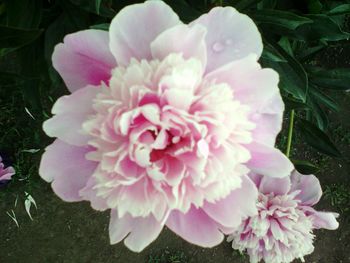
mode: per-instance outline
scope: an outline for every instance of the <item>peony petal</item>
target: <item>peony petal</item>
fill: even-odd
[[[114,244],[119,242],[125,238],[124,242],[127,247],[134,252],[139,252],[141,251],[158,237],[163,227],[161,223],[155,220],[153,216],[143,217],[133,217],[128,214],[125,215],[120,219],[116,210],[112,210],[111,215],[109,227],[110,243]]]
[[[251,54],[241,59],[234,61],[208,74],[205,79],[209,81],[214,81],[217,83],[228,83],[234,92],[234,98],[247,105],[250,106],[254,113],[273,113],[277,111],[272,107],[278,102],[277,109],[282,106],[279,101],[276,101],[276,96],[279,95],[279,90],[278,86],[279,76],[274,70],[266,68],[262,69],[258,62],[256,62],[256,54]],[[267,111],[266,107],[272,108],[268,111]],[[270,105],[272,100],[274,104]]]
[[[313,225],[316,229],[320,229],[322,228],[330,230],[334,230],[338,228],[339,226],[339,224],[336,219],[338,216],[338,214],[330,212],[322,212],[314,211],[316,212],[312,214],[311,217],[313,220]]]
[[[256,124],[256,126],[253,132],[253,138],[257,141],[271,146],[275,144],[276,137],[282,127],[282,121],[284,106],[278,87],[278,82],[279,78],[277,73],[270,69],[261,69],[260,65],[256,62],[256,55],[252,54],[240,60],[235,61],[212,72],[206,76],[206,80],[226,83],[230,85],[234,93],[234,98],[247,105],[250,107],[250,120]]]
[[[93,104],[92,100],[96,97],[98,90],[95,86],[88,86],[78,90],[70,95],[64,96],[58,99],[54,105],[52,111],[52,113],[57,115],[44,122],[43,127],[45,133],[51,137],[56,137],[65,142],[73,145],[80,146],[86,145],[91,136],[82,133],[82,124],[87,120],[87,116],[94,113],[92,106]]]
[[[252,158],[248,161],[247,165],[250,170],[254,173],[260,174],[273,177],[284,177],[290,175],[291,171],[294,169],[293,165],[287,157],[279,150],[275,148],[262,144],[255,142],[245,146],[249,149],[252,156]]]
[[[274,145],[278,134],[282,128],[283,118],[284,106],[281,95],[278,92],[272,100],[258,113],[253,113],[251,116],[251,120],[257,125],[253,131],[253,137],[255,141],[267,144],[268,145]]]
[[[271,69],[261,69],[260,65],[256,62],[256,54],[252,54],[240,60],[234,61],[208,74],[205,79],[209,81],[214,81],[217,83],[227,83],[234,90],[234,98],[247,105],[250,107],[250,118],[256,125],[256,126],[253,132],[253,138],[257,141],[273,146],[277,135],[279,133],[282,127],[282,120],[284,108],[284,104],[278,87],[279,78],[277,73]]]
[[[218,224],[209,217],[203,210],[193,207],[185,214],[179,211],[172,211],[166,223],[167,227],[184,239],[189,242],[203,247],[211,247],[215,246],[219,244],[223,241],[224,235],[220,232],[218,228]]]
[[[281,178],[273,178],[266,176],[264,176],[261,180],[259,187],[259,192],[263,193],[264,194],[274,193],[276,195],[283,195],[288,194],[291,188],[291,181],[289,176],[288,176]]]
[[[303,205],[307,205],[312,206],[317,203],[318,203],[322,195],[322,191],[320,183],[318,179],[313,175],[303,175],[294,170],[291,176],[292,188],[291,190],[294,191],[300,190],[300,193],[295,197],[301,200]]]
[[[234,60],[237,60],[245,57],[249,54],[252,53],[256,54],[256,60],[261,55],[263,48],[261,36],[254,22],[247,16],[238,12],[232,7],[217,7],[212,9],[209,13],[203,15],[193,22],[191,25],[195,25],[199,24],[205,26],[208,32],[206,36],[207,52],[208,60],[206,72],[210,72]]]
[[[272,219],[270,221],[270,227],[272,234],[274,238],[274,239],[283,241],[284,235],[284,234],[279,224],[276,220]]]
[[[91,30],[82,31],[72,34],[67,35],[64,39],[64,43],[58,44],[53,52],[52,61],[54,67],[60,74],[69,90],[73,92],[88,85],[99,85],[103,80],[106,84],[111,76],[111,71],[116,65],[115,60],[109,49],[109,33],[101,30]]]
[[[202,77],[202,65],[200,61],[196,59],[189,59],[183,63],[173,68],[172,73],[161,78],[158,85],[160,90],[164,90],[161,99],[169,105],[179,110],[183,110],[187,111],[191,105],[194,99],[195,90],[199,83]],[[171,55],[168,57],[175,57]]]
[[[188,25],[177,25],[165,31],[158,36],[151,44],[151,49],[153,57],[157,59],[162,60],[168,55],[172,53],[182,53],[185,59],[195,58],[201,61],[203,69],[205,68],[207,59],[206,52],[206,45],[204,40],[206,33],[206,28],[202,26],[198,25],[191,27],[186,26]]]
[[[259,186],[261,181],[263,177],[263,175],[253,173],[249,173],[248,176],[256,186]]]
[[[131,58],[135,58],[139,60],[144,59],[150,60],[152,57],[150,45],[153,40],[161,33],[167,29],[181,23],[178,17],[169,6],[162,1],[148,1],[142,4],[136,4],[128,6],[121,10],[112,21],[110,27],[110,48],[119,65],[128,65]]]
[[[258,195],[257,189],[253,182],[246,176],[242,176],[242,182],[241,187],[232,191],[228,196],[214,203],[210,203],[206,202],[203,207],[203,209],[211,218],[219,223],[226,228],[235,228],[241,223],[244,218],[256,215],[257,213],[256,203]]]
[[[16,173],[15,172],[14,168],[10,166],[5,169],[3,168],[3,164],[1,162],[1,158],[0,160],[0,181],[7,180],[11,180],[12,176]]]
[[[113,244],[119,243],[121,241],[129,234],[132,229],[132,223],[134,219],[133,217],[128,214],[125,215],[121,218],[119,218],[117,210],[111,210],[109,227],[109,231],[110,243]]]
[[[82,199],[79,192],[86,184],[89,178],[94,171],[97,165],[96,163],[85,159],[85,154],[92,149],[89,147],[78,147],[67,144],[64,142],[57,139],[50,145],[46,149],[42,157],[39,170],[40,175],[46,182],[53,182],[52,187],[55,193],[62,199],[68,202],[81,201]]]
[[[89,178],[86,185],[83,189],[80,190],[79,195],[85,200],[90,202],[92,208],[99,211],[103,211],[107,209],[108,209],[107,203],[105,199],[97,195],[97,190],[94,188],[97,183],[96,184],[96,180],[93,176]]]
[[[181,89],[174,88],[166,90],[163,94],[163,98],[167,101],[168,105],[169,105],[177,109],[188,110],[193,100],[194,95],[193,94],[193,90],[191,89]]]

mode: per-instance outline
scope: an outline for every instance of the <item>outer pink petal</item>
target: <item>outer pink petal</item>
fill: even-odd
[[[198,25],[190,28],[186,25],[177,25],[165,31],[158,36],[151,44],[151,49],[153,57],[154,58],[161,60],[171,53],[182,53],[184,58],[188,59],[191,58],[195,58],[199,59],[202,63],[203,69],[205,68],[207,59],[206,51],[206,47],[204,39],[206,34],[206,28],[202,26]]]
[[[266,176],[264,176],[261,180],[259,187],[259,192],[263,193],[264,194],[274,193],[276,195],[283,195],[288,194],[291,188],[291,181],[289,176],[281,178],[273,178]]]
[[[111,70],[116,66],[116,62],[109,49],[109,39],[108,32],[97,30],[87,30],[67,35],[64,39],[64,43],[58,44],[55,48],[52,58],[52,62],[54,67],[60,74],[69,90],[73,92],[87,85],[99,85],[103,81],[108,83],[111,75]]]
[[[191,24],[200,24],[206,27],[208,31],[206,38],[208,60],[206,73],[212,71],[232,61],[246,57],[249,53],[256,53],[256,60],[261,55],[263,48],[261,36],[254,22],[247,16],[238,12],[233,7],[218,7],[212,9],[208,14],[204,14]]]
[[[12,177],[15,173],[15,171],[13,167],[10,166],[5,169],[4,168],[1,172],[1,168],[2,168],[4,167],[0,167],[0,181],[5,180],[11,180]],[[1,163],[1,158],[0,161]]]
[[[299,173],[295,170],[292,174],[291,177],[292,187],[292,191],[300,190],[301,192],[295,197],[300,199],[301,200],[303,205],[307,205],[312,206],[317,203],[318,203],[322,195],[322,191],[320,183],[318,179],[313,175],[303,175]]]
[[[224,236],[218,229],[219,225],[205,213],[202,209],[198,209],[193,207],[185,214],[178,211],[172,211],[166,223],[167,226],[174,232],[187,241],[194,244],[204,247],[212,247],[217,245],[223,241]]]
[[[277,135],[281,131],[283,119],[284,105],[281,95],[278,92],[272,100],[258,113],[253,113],[251,116],[251,120],[257,125],[253,131],[253,137],[256,141],[264,143],[268,145],[274,145]]]
[[[261,181],[263,177],[263,175],[253,173],[249,173],[248,175],[249,177],[252,181],[257,187],[259,186]]]
[[[256,215],[257,213],[256,203],[258,195],[257,189],[253,182],[250,180],[248,176],[242,176],[242,183],[241,187],[232,191],[226,198],[222,199],[215,203],[204,203],[203,209],[210,217],[223,226],[230,228],[234,228],[240,225],[241,221],[245,218]]]
[[[228,83],[234,91],[234,97],[243,103],[249,105],[254,112],[261,112],[267,107],[271,107],[270,103],[276,96],[279,92],[278,84],[279,78],[278,74],[274,70],[266,68],[262,69],[258,62],[256,62],[256,54],[251,54],[241,59],[227,64],[208,74],[205,78],[210,81],[216,81],[216,83]],[[276,111],[269,110],[272,113]]]
[[[62,199],[69,202],[79,201],[83,200],[78,192],[83,188],[94,171],[97,165],[96,163],[85,159],[85,154],[91,150],[89,147],[78,147],[67,144],[57,139],[50,145],[46,149],[42,157],[39,170],[40,175],[46,182],[53,182],[52,187],[55,193]]]
[[[152,57],[150,46],[151,42],[162,32],[167,29],[181,23],[178,17],[169,6],[162,1],[148,1],[142,4],[136,4],[128,6],[121,10],[112,21],[110,27],[110,48],[119,65],[128,65],[131,58],[135,58],[139,60],[144,59],[150,60]]]
[[[339,224],[336,219],[338,216],[338,214],[330,212],[321,212],[315,211],[315,213],[310,216],[313,218],[313,224],[314,228],[318,229],[325,228],[323,229],[333,230],[337,229],[339,226]]]
[[[256,61],[256,56],[254,54],[228,64],[210,73],[206,77],[207,80],[212,81],[228,83],[234,90],[234,97],[251,108],[250,119],[257,125],[253,132],[253,136],[254,140],[273,146],[277,135],[280,131],[282,126],[282,118],[284,109],[284,105],[280,93],[278,86],[279,77],[277,73],[270,69],[262,69]]]
[[[97,195],[97,191],[94,187],[96,184],[95,178],[93,176],[88,179],[88,180],[85,187],[80,190],[79,194],[82,198],[82,199],[90,202],[92,208],[99,211],[103,211],[109,208],[105,199]]]
[[[281,178],[290,175],[291,171],[294,169],[293,165],[290,161],[282,152],[275,148],[259,143],[254,142],[246,146],[253,157],[248,161],[247,165],[253,173],[261,174],[267,176],[276,177]]]
[[[89,115],[94,113],[92,106],[93,102],[92,101],[98,92],[97,88],[93,86],[88,86],[73,93],[73,94],[61,97],[57,100],[52,109],[52,113],[56,115],[44,122],[43,127],[45,133],[51,137],[57,137],[61,140],[67,143],[78,146],[82,146],[86,145],[90,137],[82,132],[82,125],[84,121],[86,121]]]
[[[111,215],[109,227],[110,241],[111,245],[119,242],[125,238],[124,242],[127,247],[131,250],[135,252],[139,252],[141,251],[158,237],[163,227],[161,223],[155,220],[153,216],[143,217],[133,217],[128,214],[125,215],[120,219],[116,210],[112,210]]]

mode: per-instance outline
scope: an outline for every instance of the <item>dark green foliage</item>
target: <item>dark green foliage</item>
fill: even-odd
[[[294,165],[296,170],[301,173],[306,175],[311,174],[313,174],[319,171],[319,168],[315,165],[308,161],[302,160],[292,160],[292,161]]]
[[[326,134],[315,125],[310,122],[306,120],[300,119],[299,121],[298,119],[299,125],[299,129],[302,134],[306,142],[321,152],[334,157],[341,157],[341,155],[339,151]]]
[[[0,48],[11,48],[15,49],[26,45],[32,42],[39,37],[42,32],[42,30],[34,29],[26,29],[18,28],[14,27],[0,26]]]
[[[308,70],[310,81],[311,82],[316,85],[322,88],[329,89],[346,90],[350,89],[350,69],[348,68],[343,68],[327,70],[322,68],[313,67],[309,67]]]
[[[252,17],[254,21],[258,21],[259,24],[265,24],[271,26],[273,26],[274,29],[279,30],[294,30],[301,26],[302,25],[310,23],[314,23],[312,22],[314,21],[304,16],[300,16],[296,14],[289,12],[279,10],[267,9],[263,9],[261,10],[257,10],[251,13],[251,17]]]

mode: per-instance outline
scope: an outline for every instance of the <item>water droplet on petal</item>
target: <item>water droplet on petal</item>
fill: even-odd
[[[218,42],[214,43],[212,47],[213,51],[218,52],[220,52],[224,50],[224,45],[222,43]]]
[[[230,39],[226,39],[225,42],[226,45],[232,45],[233,43],[234,42]]]

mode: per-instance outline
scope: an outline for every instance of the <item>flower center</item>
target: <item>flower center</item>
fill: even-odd
[[[170,153],[171,149],[176,143],[180,142],[181,138],[179,136],[175,136],[173,135],[168,131],[166,131],[165,148],[163,149],[152,149],[151,153],[150,154],[150,162],[155,162],[163,158],[166,154]],[[154,136],[156,135],[153,135],[156,140],[158,138]]]
[[[111,208],[118,208],[120,216],[127,211],[134,216],[147,216],[150,212],[160,219],[168,209],[177,209],[187,212],[191,205],[200,206],[206,200],[214,201],[224,197],[241,184],[240,176],[248,172],[244,164],[250,157],[249,152],[242,145],[251,141],[251,132],[254,126],[248,119],[249,108],[234,99],[232,89],[226,84],[206,81],[203,77],[203,71],[200,62],[195,59],[185,60],[181,54],[171,54],[162,61],[132,61],[128,67],[117,67],[114,71],[108,87],[104,85],[94,101],[95,115],[83,125],[84,130],[94,138],[89,142],[97,151],[88,157],[100,163],[98,171],[94,175],[98,184],[96,188],[101,196],[106,198]]]

